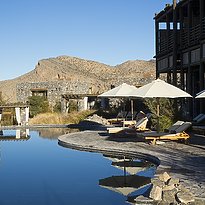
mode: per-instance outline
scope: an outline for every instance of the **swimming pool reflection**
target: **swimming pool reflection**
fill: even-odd
[[[6,140],[13,141],[26,140],[30,139],[29,130],[30,129],[17,129],[15,130],[1,130],[0,133],[0,141],[8,141]]]
[[[59,136],[66,134],[75,132],[79,132],[79,129],[63,128],[48,128],[50,129],[42,128],[39,128],[34,130],[37,130],[39,132],[39,136],[43,138],[56,140]]]
[[[127,196],[132,193],[145,186],[151,183],[151,181],[149,177],[145,177],[136,175],[123,175],[121,176],[113,176],[99,180],[99,185],[103,187],[122,194],[125,196]]]
[[[122,175],[112,176],[102,179],[99,180],[99,185],[104,188],[108,189],[112,191],[117,192],[127,197],[143,195],[150,188],[151,184],[151,179],[154,175],[156,168],[156,167],[153,163],[143,160],[136,159],[123,156],[112,156],[104,155],[107,159],[111,160],[111,166],[112,166],[121,170],[122,170]]]
[[[140,160],[129,159],[125,159],[123,160],[112,162],[112,166],[116,167],[117,168],[122,169],[123,171],[132,175],[137,174],[139,172],[145,171],[146,170],[151,167],[153,167],[153,164],[151,162]]]

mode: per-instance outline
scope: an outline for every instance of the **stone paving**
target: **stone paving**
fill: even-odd
[[[127,155],[135,155],[133,156],[144,158],[156,163],[156,164],[160,163],[157,169],[157,175],[166,171],[173,177],[179,178],[181,183],[193,193],[196,198],[205,199],[205,137],[201,136],[193,135],[190,140],[189,144],[184,144],[170,141],[163,144],[157,145],[151,145],[147,143],[135,136],[109,136],[106,131],[100,130],[94,131],[85,131],[76,133],[72,133],[64,135],[59,137],[59,144],[63,146],[75,149],[104,153],[105,152],[110,152],[119,153]]]

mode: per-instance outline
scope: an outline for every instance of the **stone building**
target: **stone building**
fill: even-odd
[[[29,82],[17,84],[17,101],[20,102],[25,103],[28,101],[28,97],[31,96],[41,96],[45,97],[48,101],[51,108],[55,106],[57,102],[58,103],[61,102],[61,110],[65,112],[66,112],[69,99],[68,96],[71,96],[70,100],[76,100],[77,105],[79,105],[79,106],[78,110],[82,110],[86,109],[91,108],[88,104],[88,95],[93,97],[98,95],[98,93],[96,92],[91,84],[83,82],[77,82],[79,81],[74,82],[60,81],[55,81],[51,82],[47,82],[29,83],[27,83]],[[73,95],[78,96],[74,98],[73,99]],[[94,101],[92,99],[92,106]]]

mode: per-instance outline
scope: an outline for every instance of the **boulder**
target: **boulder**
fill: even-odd
[[[141,195],[139,196],[134,199],[136,205],[137,204],[152,204],[153,202],[153,200],[149,198],[145,197]]]
[[[181,181],[177,178],[170,178],[168,181],[168,185],[169,185],[172,186],[170,185],[178,186],[180,182]]]
[[[193,195],[189,192],[188,192],[181,191],[177,193],[176,196],[177,201],[179,201],[181,203],[186,204],[191,203],[195,201]]]
[[[171,180],[171,178],[167,172],[163,172],[165,173],[159,175],[159,178],[162,182],[167,183],[170,178]]]
[[[176,188],[174,184],[170,185],[168,185],[163,187],[163,189],[162,187],[163,191],[170,191]]]
[[[177,203],[175,198],[176,192],[177,194],[177,189],[175,188],[176,189],[163,191],[163,201],[164,201],[168,204],[176,204]]]
[[[160,180],[158,179],[160,178],[155,178],[157,177],[151,179],[151,183],[156,186],[163,187],[165,186],[164,182]]]
[[[151,192],[150,191],[150,196],[149,197],[154,200],[157,201],[161,201],[162,199],[162,188],[158,186],[153,185]]]

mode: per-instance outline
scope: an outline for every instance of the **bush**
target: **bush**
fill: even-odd
[[[61,102],[56,102],[56,103],[53,108],[53,111],[58,113],[61,112]]]
[[[158,131],[162,131],[165,129],[169,127],[173,124],[175,120],[175,116],[174,101],[175,100],[171,99],[160,98],[159,101],[160,108],[159,117],[159,126],[160,130]],[[152,127],[155,129],[157,129],[157,100],[155,99],[146,99],[145,102],[145,104],[151,113],[153,114],[151,120]]]
[[[30,116],[33,117],[40,113],[50,112],[48,111],[50,111],[49,106],[48,99],[47,101],[44,97],[40,96],[32,96],[28,98],[28,100],[30,107]]]

